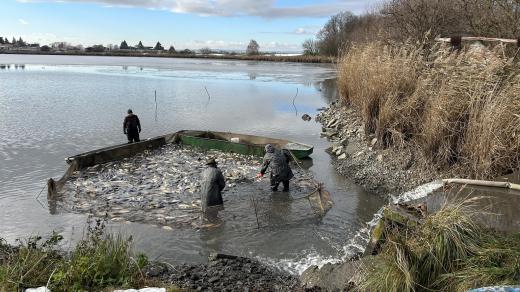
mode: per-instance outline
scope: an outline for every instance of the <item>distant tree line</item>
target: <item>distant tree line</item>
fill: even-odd
[[[20,36],[18,40],[17,39],[13,37],[11,42],[9,42],[9,39],[5,37],[0,37],[0,44],[10,44],[14,46],[23,47],[27,46],[28,45]]]
[[[147,51],[166,52],[170,54],[177,54],[192,55],[196,53],[195,51],[188,49],[177,51],[172,44],[167,50],[159,41],[152,47],[148,47],[144,45],[142,41],[140,41],[134,46],[129,45],[125,39],[118,45],[110,44],[106,46],[100,44],[94,45],[84,48],[80,45],[74,46],[66,42],[57,42],[47,45],[40,46],[37,44],[31,44],[31,46],[35,45],[41,52],[60,51],[76,51],[97,52],[95,53],[110,51],[116,51],[121,50],[126,51],[130,51],[134,50],[139,51]],[[16,47],[21,47],[30,46],[21,37],[17,41],[14,37],[10,42],[8,38],[0,37],[0,45],[10,44]],[[246,54],[251,55],[256,55],[260,54],[260,46],[255,40],[251,40],[246,48]],[[208,47],[203,47],[197,51],[201,54],[224,53],[230,53],[217,50],[213,50]],[[237,54],[232,52],[229,54]]]
[[[520,38],[520,0],[386,0],[376,11],[361,15],[355,15],[349,12],[342,12],[331,17],[317,35],[315,39],[308,39],[302,45],[304,54],[317,55],[337,56],[354,43],[367,42],[375,40],[402,41],[409,39],[421,41],[433,40],[436,36],[449,37],[456,35],[463,36],[482,36],[508,38]]]

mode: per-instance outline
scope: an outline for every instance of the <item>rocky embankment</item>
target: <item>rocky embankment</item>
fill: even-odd
[[[400,194],[422,184],[437,179],[442,175],[420,160],[415,149],[405,147],[397,149],[381,149],[376,137],[365,135],[363,122],[360,116],[354,109],[342,106],[338,103],[332,103],[329,108],[318,114],[316,118],[323,126],[321,135],[333,142],[333,146],[329,149],[329,153],[335,157],[334,163],[338,172],[353,180],[357,184],[369,191],[383,196]]]
[[[170,283],[181,288],[197,291],[305,291],[301,287],[298,278],[276,269],[265,265],[253,259],[221,254],[212,254],[209,258],[209,262],[205,264],[191,265],[170,266],[163,264],[157,264],[150,267],[145,272],[148,277],[154,277],[158,278],[165,283]]]

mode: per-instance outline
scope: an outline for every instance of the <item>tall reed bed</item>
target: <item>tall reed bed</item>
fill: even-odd
[[[392,147],[411,146],[419,148],[425,158],[441,169],[454,167],[467,177],[489,178],[520,168],[520,65],[517,56],[507,56],[503,47],[496,47],[490,50],[482,47],[469,47],[459,51],[453,51],[448,47],[438,45],[426,48],[421,44],[386,44],[375,42],[351,48],[340,60],[338,66],[338,80],[340,92],[345,103],[359,108],[364,121],[366,134],[376,136],[381,147]]]

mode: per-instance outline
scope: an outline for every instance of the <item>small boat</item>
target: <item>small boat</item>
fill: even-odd
[[[280,139],[271,138],[259,136],[231,133],[211,131],[204,131],[185,130],[175,133],[178,135],[178,139],[182,144],[189,145],[204,149],[213,149],[222,151],[248,155],[263,156],[265,153],[264,149],[266,144],[270,144],[281,149],[289,150],[296,158],[301,159],[309,156],[313,151],[313,146],[301,143]]]
[[[99,164],[105,163],[111,161],[115,161],[130,157],[148,150],[156,149],[168,144],[176,143],[194,146],[203,149],[213,149],[222,151],[248,155],[263,156],[265,145],[270,144],[281,149],[289,150],[298,160],[309,156],[313,151],[313,146],[301,143],[292,142],[287,140],[270,138],[266,137],[240,134],[211,131],[204,131],[184,130],[178,132],[147,139],[136,143],[116,145],[95,150],[68,157],[65,159],[69,166],[64,175],[58,180],[49,179],[48,184],[48,191],[49,195],[56,194],[61,188],[67,179],[76,171]]]
[[[313,146],[301,143],[293,142],[287,140],[242,134],[211,131],[204,131],[184,130],[178,132],[147,139],[137,143],[123,144],[107,147],[83,153],[66,158],[66,163],[75,165],[74,170],[79,170],[88,167],[133,156],[138,153],[148,150],[155,149],[167,144],[174,143],[189,145],[203,149],[213,149],[222,151],[248,155],[263,156],[265,144],[270,144],[281,149],[289,150],[296,158],[301,159],[309,156],[313,151]]]

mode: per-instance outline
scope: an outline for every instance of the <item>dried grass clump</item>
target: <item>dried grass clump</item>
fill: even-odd
[[[364,276],[358,288],[359,291],[464,291],[481,286],[504,284],[518,284],[517,278],[520,273],[520,246],[517,244],[520,234],[502,234],[481,228],[474,222],[476,212],[470,201],[445,205],[439,212],[426,218],[422,224],[398,229],[386,228],[385,233],[386,238],[380,253],[364,271]]]
[[[468,177],[489,178],[515,170],[520,167],[520,66],[515,58],[506,56],[504,48],[499,46],[491,50],[479,47],[472,47],[456,52],[447,47],[437,46],[427,49],[422,45],[384,45],[377,42],[353,48],[341,58],[338,68],[339,89],[345,102],[360,109],[365,125],[366,134],[374,134],[378,139],[379,145],[384,147],[410,145],[417,145],[428,160],[441,169],[455,167]]]
[[[405,45],[401,47],[371,43],[363,46],[354,46],[341,59],[338,66],[338,79],[340,93],[347,103],[355,105],[360,108],[365,122],[365,133],[370,134],[377,133],[380,140],[389,143],[393,139],[391,132],[399,135],[412,131],[414,122],[408,119],[414,115],[415,101],[408,98],[415,92],[420,73],[423,69],[423,59],[422,52],[411,45]]]

